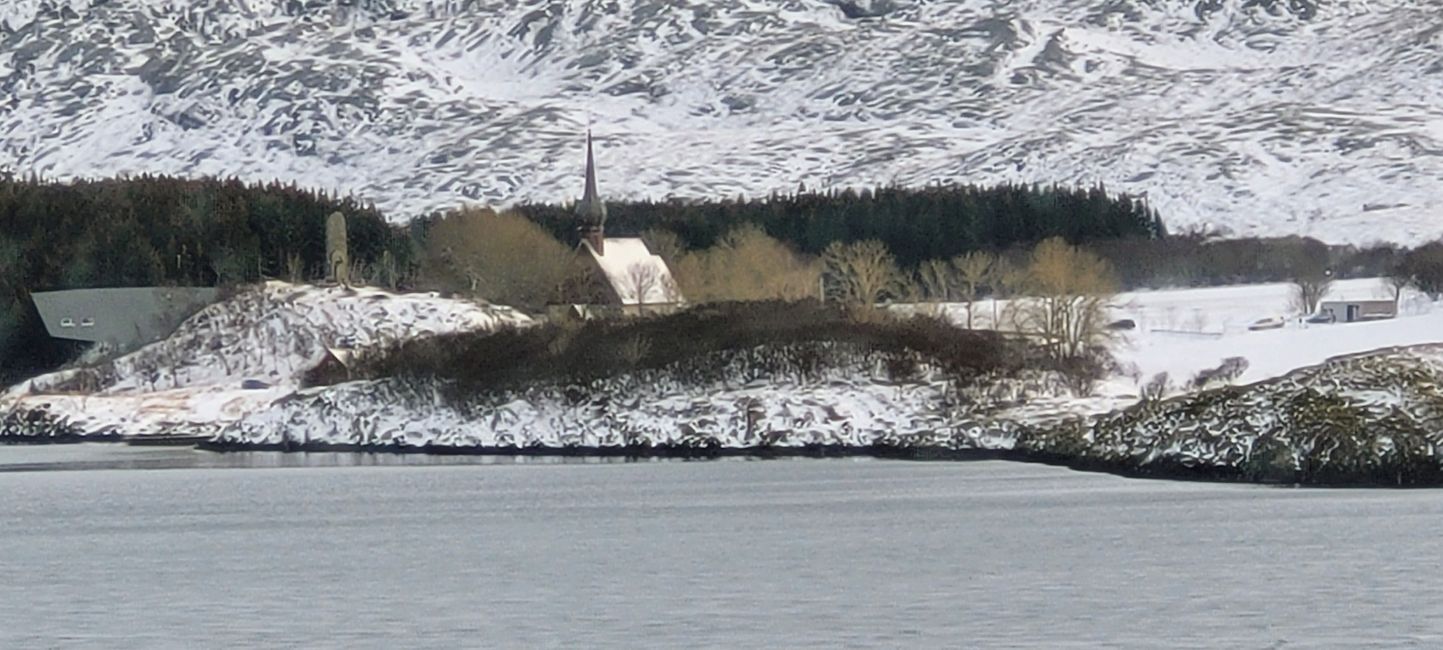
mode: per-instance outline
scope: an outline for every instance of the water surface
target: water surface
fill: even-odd
[[[215,647],[219,646],[390,647],[965,647],[1134,648],[1437,647],[1443,643],[1443,589],[1437,584],[1443,492],[1302,490],[1135,480],[1006,462],[930,463],[842,460],[609,463],[526,463],[339,454],[243,455],[86,445],[77,447],[0,447],[0,517],[0,647]]]

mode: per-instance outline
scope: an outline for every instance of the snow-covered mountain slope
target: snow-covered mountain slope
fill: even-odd
[[[376,289],[302,286],[271,282],[205,308],[187,320],[172,336],[110,361],[36,377],[0,395],[0,417],[8,411],[45,411],[65,421],[81,435],[162,434],[207,430],[241,417],[299,389],[304,374],[322,360],[331,348],[347,348],[362,351],[408,339],[446,333],[531,325],[530,318],[509,308],[438,297],[433,294],[396,294]]]
[[[1208,223],[1236,234],[1304,234],[1335,242],[1418,241],[1439,236],[1443,202],[1433,186],[1443,171],[1443,7],[1435,0],[600,0],[108,0],[11,0],[0,12],[0,164],[12,171],[63,178],[153,172],[285,179],[359,195],[402,217],[464,201],[563,200],[579,192],[582,132],[590,121],[597,131],[603,193],[613,196],[721,197],[789,189],[935,181],[1094,183],[1147,196],[1175,228]]]

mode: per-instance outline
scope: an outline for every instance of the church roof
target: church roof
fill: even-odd
[[[581,244],[596,262],[609,284],[620,298],[623,305],[650,304],[665,304],[682,302],[682,296],[664,259],[651,253],[641,238],[604,238],[602,248],[605,254],[599,254],[587,240]],[[638,293],[645,299],[640,301]]]

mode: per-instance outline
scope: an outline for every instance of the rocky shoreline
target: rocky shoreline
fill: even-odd
[[[836,368],[815,380],[779,380],[697,386],[657,373],[628,376],[585,387],[543,387],[451,402],[433,385],[393,380],[358,382],[315,388],[279,401],[264,413],[226,427],[196,446],[214,452],[259,451],[672,459],[868,457],[924,461],[1000,460],[1039,463],[1137,478],[1345,487],[1443,487],[1443,346],[1419,346],[1345,357],[1254,385],[1221,388],[1145,403],[1090,419],[1045,426],[988,418],[959,405],[945,382],[918,379],[902,382],[860,367]],[[114,430],[89,434],[52,413],[13,411],[0,420],[0,442],[34,444],[125,439]]]
[[[1328,484],[1310,483],[1282,478],[1251,478],[1238,471],[1225,468],[1191,466],[1164,462],[1143,466],[1023,449],[956,448],[939,446],[871,445],[808,445],[797,447],[756,446],[740,447],[671,445],[618,447],[579,446],[575,447],[460,447],[437,445],[379,445],[326,443],[250,444],[210,440],[196,445],[198,449],[221,453],[267,452],[314,453],[419,454],[423,455],[580,458],[609,458],[642,461],[664,459],[686,461],[700,461],[734,458],[762,460],[847,458],[869,458],[923,462],[1003,461],[1041,464],[1089,472],[1106,473],[1126,478],[1319,487],[1399,487],[1387,481]]]
[[[1250,475],[1244,468],[1222,465],[1199,465],[1165,457],[1142,464],[1119,458],[1106,458],[1093,455],[1072,455],[1024,447],[1012,449],[895,444],[846,445],[842,444],[806,444],[798,446],[724,446],[720,443],[611,446],[456,446],[437,444],[296,442],[250,443],[213,438],[185,445],[199,450],[220,453],[270,452],[307,453],[410,454],[452,456],[537,457],[701,461],[728,458],[767,460],[783,459],[868,458],[925,462],[1003,461],[1041,464],[1139,479],[1218,482],[1309,487],[1425,488],[1443,486],[1443,471],[1422,480],[1399,482],[1393,474],[1361,475],[1325,481],[1310,480],[1302,470],[1264,475]],[[88,435],[69,433],[24,436],[6,433],[0,436],[0,445],[55,445],[103,442],[138,444],[121,434]]]

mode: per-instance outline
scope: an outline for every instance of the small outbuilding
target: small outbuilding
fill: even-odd
[[[1389,299],[1376,299],[1374,300],[1343,300],[1325,301],[1320,304],[1317,313],[1309,320],[1313,322],[1346,323],[1362,321],[1391,319],[1397,317],[1397,303]]]

